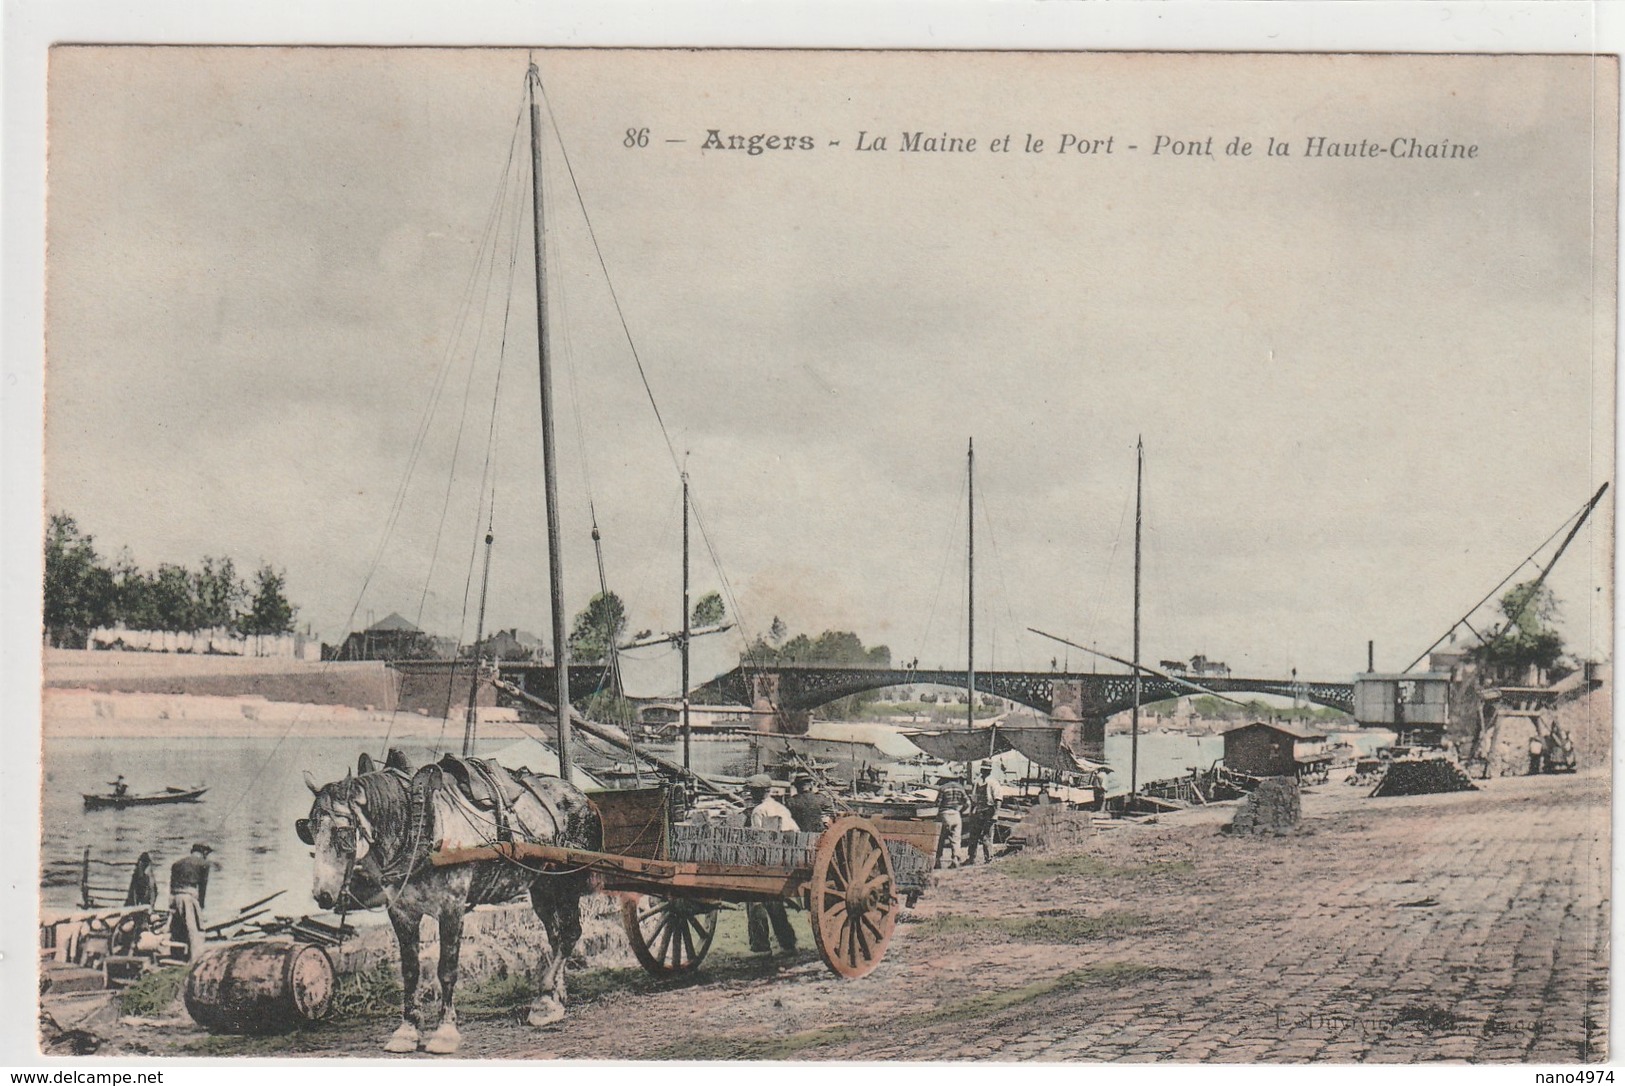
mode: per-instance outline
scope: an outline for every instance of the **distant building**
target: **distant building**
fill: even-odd
[[[689,709],[690,728],[693,733],[713,733],[746,732],[753,730],[762,722],[771,721],[774,712],[756,710],[744,705],[691,705]],[[682,706],[680,702],[655,702],[642,705],[638,710],[638,721],[647,736],[669,737],[680,732],[682,718]]]
[[[1274,723],[1256,722],[1231,729],[1223,733],[1224,763],[1229,770],[1257,777],[1297,776],[1303,767],[1325,760],[1326,736]]]
[[[502,661],[520,661],[541,660],[545,656],[543,643],[531,633],[514,628],[506,630],[500,630],[484,639],[477,647],[477,655],[484,660],[495,659]],[[475,647],[471,646],[462,649],[462,656],[475,655]]]
[[[394,612],[365,630],[351,632],[332,658],[347,661],[380,660],[384,661],[438,659],[449,658],[455,650],[455,642],[447,638],[436,637],[425,632],[399,614]]]

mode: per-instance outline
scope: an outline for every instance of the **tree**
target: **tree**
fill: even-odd
[[[95,550],[93,537],[82,532],[73,518],[65,513],[50,516],[45,543],[44,627],[53,644],[60,647],[84,647],[90,630],[113,623],[117,613],[117,588],[112,571],[103,566]]]
[[[585,608],[575,616],[568,642],[571,658],[582,663],[602,662],[608,658],[611,647],[620,640],[626,625],[625,608],[619,597],[613,591],[594,595]]]
[[[726,618],[726,608],[719,592],[713,591],[703,596],[693,607],[690,623],[690,627],[708,627],[722,624]]]
[[[238,579],[231,559],[204,557],[200,570],[192,575],[195,606],[194,620],[198,629],[230,627],[238,623],[247,592],[246,586]]]
[[[890,648],[884,645],[866,646],[855,632],[826,630],[813,639],[801,632],[786,640],[783,624],[776,619],[775,624],[779,636],[775,644],[760,636],[749,645],[741,658],[742,666],[801,665],[838,665],[886,668],[891,664]],[[829,703],[825,710],[836,717],[853,717],[862,705],[880,698],[879,691],[868,691]]]
[[[1468,656],[1487,670],[1515,680],[1531,666],[1544,670],[1554,667],[1566,649],[1562,637],[1552,626],[1559,616],[1559,604],[1551,590],[1533,581],[1517,584],[1502,596],[1498,604],[1505,620],[1498,633],[1468,652]]]
[[[159,566],[155,574],[151,576],[150,592],[155,621],[153,628],[166,631],[192,631],[199,628],[197,602],[192,574],[185,567],[165,562]]]
[[[768,641],[775,646],[782,645],[788,633],[787,627],[779,616],[775,615],[770,626],[768,634]]]
[[[297,608],[289,603],[285,595],[285,573],[267,564],[262,565],[255,575],[255,591],[247,613],[242,615],[238,623],[240,631],[246,635],[279,635],[293,632]]]
[[[630,700],[616,696],[612,690],[602,690],[589,695],[583,705],[583,712],[589,719],[618,726],[624,729],[637,722],[637,706]]]

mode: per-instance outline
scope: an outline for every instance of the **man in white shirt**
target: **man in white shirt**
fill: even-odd
[[[793,955],[797,945],[796,933],[789,920],[784,903],[778,900],[747,903],[748,934],[751,952],[762,954],[772,954],[769,926],[784,952]],[[749,828],[782,831],[794,831],[798,828],[790,810],[771,796],[771,779],[765,774],[758,774],[748,779],[746,787],[751,800],[746,822]]]

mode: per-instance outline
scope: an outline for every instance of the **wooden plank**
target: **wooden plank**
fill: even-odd
[[[713,891],[720,893],[734,892],[761,897],[783,897],[798,894],[811,875],[807,870],[769,869],[736,865],[677,863],[523,842],[513,842],[494,845],[436,850],[429,858],[437,866],[505,859],[587,868],[604,873],[623,876],[621,880],[610,879],[610,888],[638,888],[641,892],[664,893],[675,890]]]
[[[539,862],[567,866],[591,867],[596,870],[623,871],[659,878],[668,877],[675,873],[676,865],[664,861],[522,842],[509,842],[498,844],[434,850],[430,855],[431,864],[439,866],[504,859]]]
[[[776,875],[758,875],[721,880],[692,873],[686,873],[670,880],[654,881],[625,876],[611,876],[605,879],[604,888],[609,891],[650,894],[658,896],[734,902],[781,900],[798,896],[806,889],[806,879]]]

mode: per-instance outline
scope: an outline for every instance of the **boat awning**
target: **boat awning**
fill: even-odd
[[[1037,765],[1057,773],[1084,773],[1100,771],[1109,767],[1079,758],[1065,743],[1062,726],[1036,726],[1014,727],[995,725],[989,727],[909,734],[908,739],[929,754],[947,762],[969,762],[987,758],[1009,751],[1020,753]]]
[[[1011,748],[1007,745],[1000,746],[996,728],[976,728],[936,732],[919,732],[908,735],[909,740],[929,755],[947,762],[969,762],[991,757]]]
[[[1109,768],[1101,764],[1080,759],[1062,739],[1062,727],[1004,727],[997,728],[1000,738],[1012,749],[1024,755],[1036,764],[1056,772],[1071,773],[1095,772]]]

